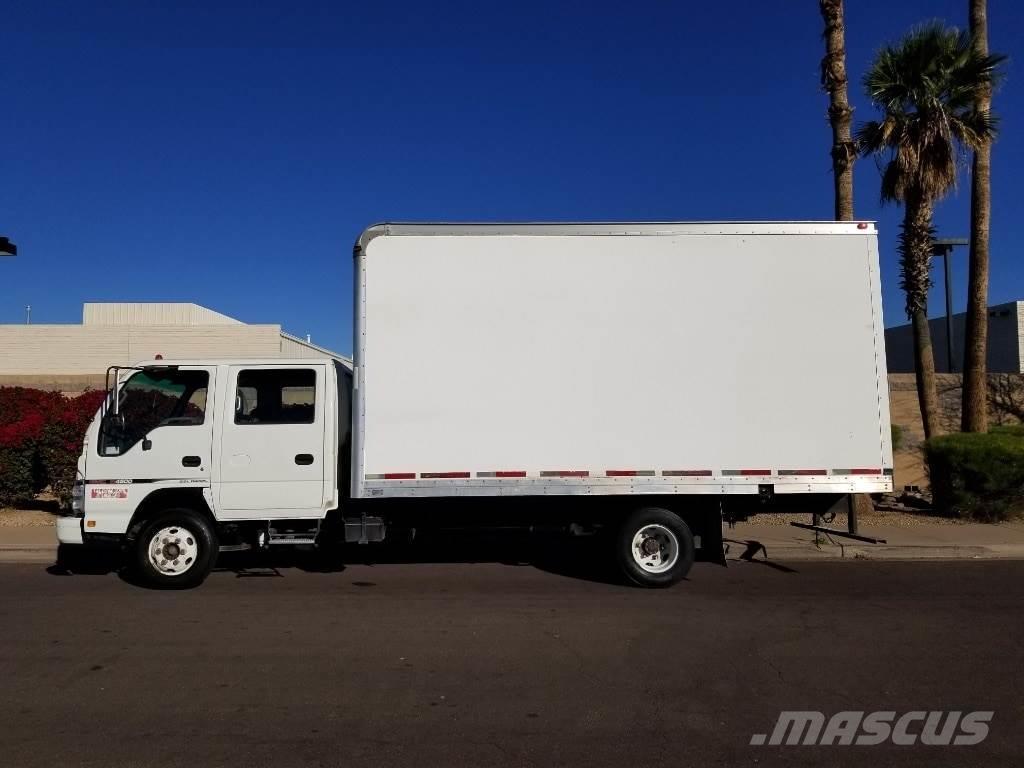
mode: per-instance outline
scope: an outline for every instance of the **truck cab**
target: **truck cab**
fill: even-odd
[[[350,432],[351,371],[334,359],[213,360],[160,360],[108,371],[108,396],[88,428],[80,457],[71,514],[58,520],[58,538],[61,544],[111,544],[123,546],[146,577],[159,584],[189,586],[206,575],[218,550],[279,538],[296,544],[312,540],[329,512],[338,510],[348,484]]]

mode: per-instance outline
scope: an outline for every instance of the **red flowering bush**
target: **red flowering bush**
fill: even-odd
[[[43,466],[38,454],[38,448],[44,428],[63,399],[61,394],[16,387],[12,388],[0,388],[0,504],[29,500],[45,487]]]
[[[77,460],[81,452],[84,434],[107,394],[100,390],[91,390],[72,398],[63,398],[62,407],[53,413],[53,417],[44,427],[40,443],[39,454],[45,476],[43,480],[64,507],[70,505],[71,493],[77,470]]]
[[[76,463],[84,433],[104,396],[102,391],[90,391],[71,399],[59,393],[19,387],[0,387],[0,504],[26,502],[48,487],[65,504],[69,503],[71,489],[75,476]]]

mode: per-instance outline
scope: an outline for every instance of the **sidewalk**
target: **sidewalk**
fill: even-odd
[[[55,525],[0,526],[0,562],[53,562],[56,556],[57,542]]]
[[[776,561],[796,560],[877,559],[903,560],[930,559],[1024,558],[1024,522],[993,524],[934,522],[923,521],[910,526],[874,524],[859,526],[858,534],[885,540],[885,544],[873,544],[836,536],[820,535],[816,546],[814,532],[783,524],[738,523],[732,528],[727,526],[723,532],[729,548],[727,559],[768,559]],[[844,521],[837,520],[831,527],[845,530]]]

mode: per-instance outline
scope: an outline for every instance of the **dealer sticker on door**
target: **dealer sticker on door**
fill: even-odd
[[[106,487],[91,488],[90,496],[94,499],[128,499],[128,488]]]

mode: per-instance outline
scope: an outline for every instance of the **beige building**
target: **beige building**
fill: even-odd
[[[0,385],[34,386],[71,392],[103,386],[104,374],[109,365],[128,365],[162,356],[166,358],[290,358],[329,357],[351,364],[350,359],[282,331],[279,324],[247,324],[199,305],[188,303],[85,303],[82,324],[50,324],[0,325]]]

